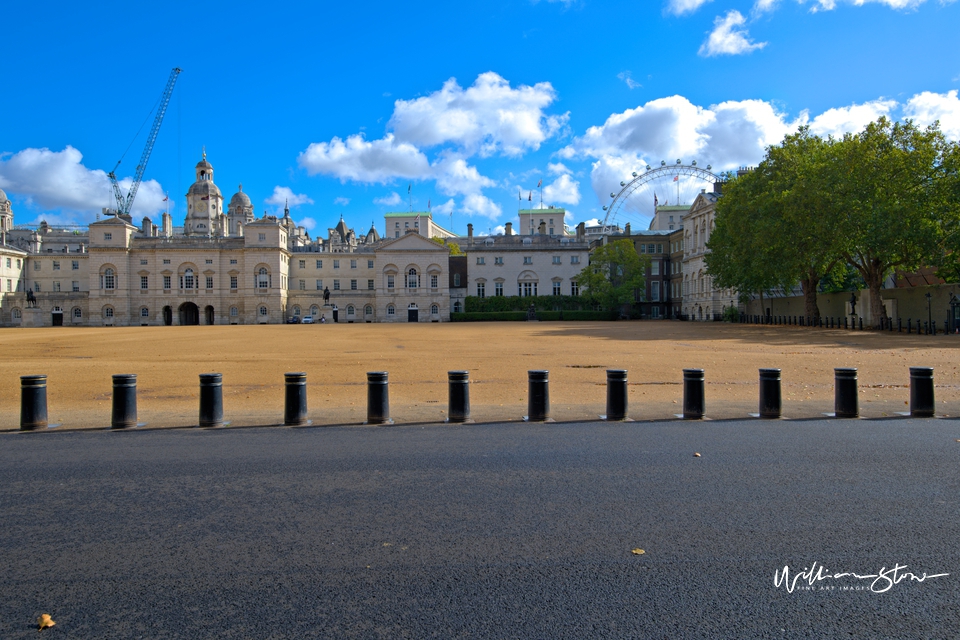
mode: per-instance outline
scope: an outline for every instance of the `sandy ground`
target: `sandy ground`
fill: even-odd
[[[282,421],[284,371],[307,372],[309,416],[314,425],[362,424],[366,416],[366,371],[389,371],[391,417],[398,423],[436,423],[447,418],[447,371],[465,369],[470,371],[472,416],[477,422],[518,421],[527,413],[527,369],[545,369],[550,371],[551,416],[558,421],[592,420],[605,411],[606,368],[629,369],[630,416],[637,420],[668,420],[682,411],[682,368],[705,368],[707,418],[741,418],[758,410],[758,368],[782,368],[784,418],[815,418],[833,410],[834,367],[859,367],[861,416],[892,416],[909,409],[909,366],[934,366],[938,415],[960,415],[960,336],[930,336],[802,328],[649,321],[609,323],[552,323],[376,324],[12,329],[0,329],[0,431],[19,429],[20,375],[47,373],[49,420],[63,428],[103,428],[109,425],[113,373],[138,373],[139,420],[148,427],[179,427],[198,424],[198,373],[222,372],[224,416],[233,426],[271,425]]]

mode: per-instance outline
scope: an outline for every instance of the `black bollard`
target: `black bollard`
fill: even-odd
[[[379,372],[367,372],[368,389],[367,412],[367,424],[391,424],[389,408],[388,377],[388,372],[383,371]]]
[[[936,327],[936,323],[937,322],[933,321],[931,323],[931,331],[932,335],[936,335],[937,333]]]
[[[20,431],[29,431],[46,428],[48,424],[47,409],[47,395],[46,391],[47,377],[44,373],[37,375],[31,375],[21,376],[21,408]]]
[[[849,328],[848,319],[847,317],[844,317],[844,324],[843,328],[846,330]]]
[[[911,334],[912,332],[912,319],[908,318],[908,334]]]
[[[113,383],[112,412],[111,429],[117,429],[137,427],[137,374],[113,374]]]
[[[607,388],[606,415],[605,419],[609,421],[621,421],[627,419],[628,403],[628,389],[627,370],[611,369],[607,371]]]
[[[771,419],[780,418],[782,409],[781,388],[781,370],[777,368],[759,369],[759,414],[761,418]]]
[[[288,372],[284,374],[285,384],[284,426],[299,426],[308,424],[307,413],[307,395],[306,372]]]
[[[469,371],[448,371],[448,410],[449,414],[448,421],[460,423],[470,421],[469,375]]]
[[[910,408],[912,417],[933,417],[935,413],[934,380],[932,367],[910,367]]]
[[[542,422],[549,419],[549,399],[548,378],[549,372],[546,370],[528,370],[528,415],[526,419],[531,422]]]
[[[859,317],[858,322],[859,327],[858,325],[859,330],[863,331],[863,318],[861,317]]]
[[[835,368],[835,415],[839,418],[855,418],[859,417],[857,368]]]
[[[216,428],[224,426],[223,417],[222,390],[222,373],[199,374],[200,382],[200,393],[199,426],[204,427]]]
[[[704,373],[704,369],[683,369],[683,419],[702,419],[705,412]]]

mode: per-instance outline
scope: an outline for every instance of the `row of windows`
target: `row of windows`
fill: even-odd
[[[504,265],[504,260],[502,256],[495,256],[493,265],[500,266]],[[523,265],[533,265],[533,256],[523,256]],[[486,265],[485,256],[476,256],[476,265]],[[552,264],[557,265],[562,264],[562,256],[552,256]],[[580,264],[580,256],[571,256],[570,264]]]
[[[57,271],[61,270],[61,260],[52,260],[52,270]],[[35,260],[33,263],[35,271],[41,271],[43,262],[39,260]],[[71,270],[79,270],[80,260],[71,260]],[[6,265],[9,269],[11,266],[11,258],[6,258]],[[17,258],[16,263],[18,269],[21,265],[21,260]]]
[[[638,253],[643,254],[652,254],[656,253],[658,254],[663,253],[663,244],[638,244],[637,247]]]
[[[71,281],[71,292],[80,292],[80,281]],[[60,281],[53,281],[52,286],[52,292],[61,292],[62,290]],[[41,292],[41,283],[37,282],[34,282],[33,287],[33,292]],[[6,285],[6,289],[9,293],[12,289],[12,282],[8,278]],[[17,286],[18,293],[20,289],[20,284],[18,281]]]
[[[518,285],[518,293],[523,297],[538,296],[538,282],[520,282]],[[476,296],[482,298],[486,297],[486,291],[485,282],[476,282]],[[562,295],[562,282],[558,281],[552,282],[552,290],[551,295],[557,296]],[[499,297],[504,296],[503,282],[494,282],[494,296]],[[570,282],[570,295],[577,296],[581,293],[578,283]]]
[[[358,259],[350,259],[350,269],[358,269]],[[318,259],[314,261],[316,269],[323,269],[323,259]],[[341,259],[333,259],[333,269],[340,269]],[[297,262],[300,269],[305,269],[307,260],[302,259]],[[374,260],[368,258],[367,263],[367,269],[374,269]]]

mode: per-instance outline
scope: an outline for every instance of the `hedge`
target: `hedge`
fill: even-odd
[[[451,313],[451,321],[456,322],[495,321],[525,321],[527,316],[526,312],[516,311],[503,311],[499,312],[473,312]]]
[[[537,311],[558,310],[580,310],[591,306],[589,301],[579,296],[496,296],[480,298],[475,296],[467,296],[465,300],[465,312],[485,312],[526,311],[532,303]]]
[[[536,315],[538,320],[545,321],[607,321],[617,319],[616,314],[608,311],[583,311],[572,310],[568,311],[537,311]],[[510,311],[503,311],[499,312],[473,312],[451,313],[451,322],[500,321],[524,321],[528,318],[526,312]]]

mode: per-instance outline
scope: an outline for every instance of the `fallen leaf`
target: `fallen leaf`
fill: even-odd
[[[636,548],[632,550],[632,554],[637,555],[641,555],[645,554],[645,550],[638,548]]]
[[[42,631],[43,629],[51,627],[57,624],[52,619],[49,614],[43,613],[38,619],[38,631]]]

